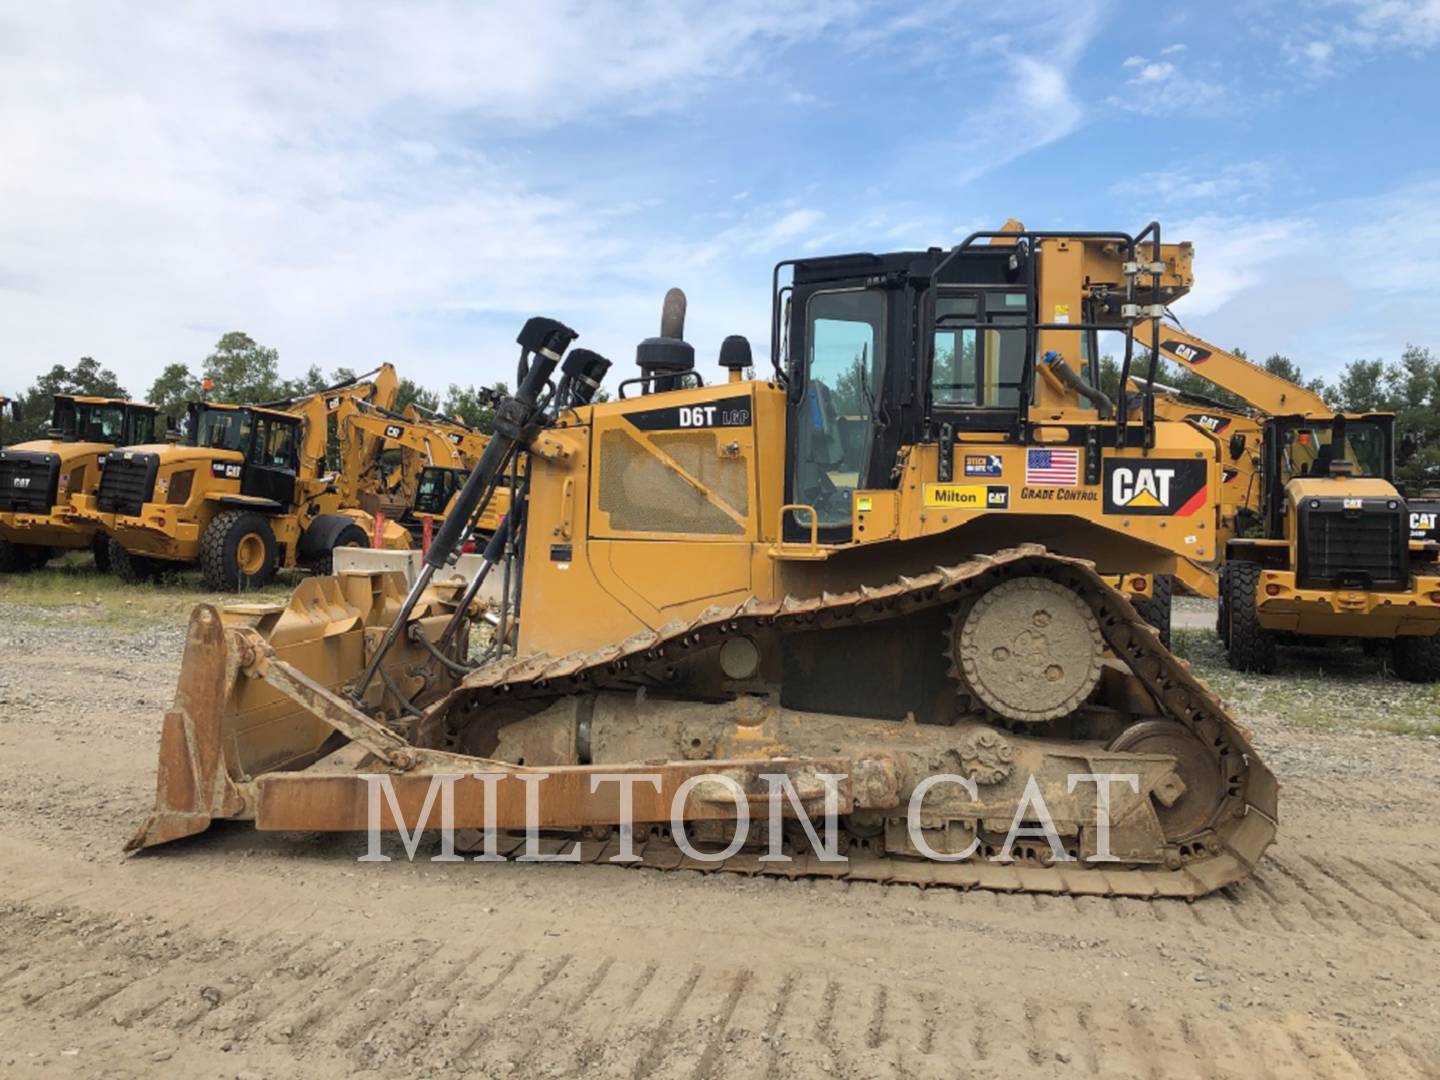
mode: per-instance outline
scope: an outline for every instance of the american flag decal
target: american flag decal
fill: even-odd
[[[1079,478],[1079,449],[1028,449],[1026,459],[1025,484],[1033,486],[1077,486]]]

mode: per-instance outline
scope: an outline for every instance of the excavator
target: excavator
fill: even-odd
[[[76,503],[97,492],[104,457],[118,446],[154,440],[157,414],[156,406],[118,399],[57,393],[53,400],[49,436],[0,449],[0,572],[13,572],[39,567],[55,555],[68,551],[90,549],[100,570],[110,567],[107,540],[95,523],[77,514]]]
[[[1391,648],[1395,675],[1408,682],[1440,681],[1440,545],[1411,529],[1426,512],[1412,511],[1394,481],[1395,438],[1393,413],[1338,414],[1318,395],[1167,322],[1159,335],[1158,352],[1249,403],[1255,414],[1251,419],[1234,413],[1224,433],[1234,467],[1251,475],[1258,451],[1260,484],[1252,503],[1248,479],[1244,502],[1260,535],[1243,535],[1222,526],[1217,627],[1229,664],[1236,670],[1273,673],[1281,643],[1351,639]],[[1162,395],[1142,407],[1166,411]]]
[[[439,415],[425,415],[412,404],[401,414],[361,401],[351,400],[343,404],[337,416],[341,431],[342,462],[340,494],[343,500],[374,513],[377,507],[417,534],[427,517],[434,525],[443,521],[451,502],[489,441],[486,434]],[[402,459],[390,485],[380,476],[384,465],[378,454],[367,456],[358,444],[361,434],[369,437],[370,445],[399,450]],[[509,491],[502,488],[491,501],[479,525],[480,535],[492,534],[509,508]],[[376,506],[367,505],[367,497],[374,500]],[[367,496],[369,492],[385,493],[378,496]]]
[[[393,405],[398,379],[388,364],[364,376],[295,399],[263,405],[242,405],[197,401],[189,406],[183,442],[125,445],[106,454],[102,478],[95,495],[74,500],[77,513],[109,536],[109,559],[117,574],[127,581],[149,581],[171,567],[198,563],[207,589],[233,592],[267,585],[279,568],[300,565],[328,573],[334,547],[370,545],[375,526],[374,518],[340,497],[337,478],[327,468],[328,420],[350,397],[381,398]],[[383,546],[409,547],[406,530],[391,522],[382,535]]]
[[[684,334],[685,294],[667,294],[659,335],[644,340],[613,401],[593,400],[612,362],[574,344],[576,331],[538,315],[520,330],[516,390],[498,406],[493,434],[408,588],[400,575],[359,573],[304,579],[287,603],[197,607],[190,619],[175,704],[162,721],[156,807],[127,846],[136,851],[202,833],[217,819],[250,820],[259,830],[345,832],[403,829],[409,846],[442,807],[445,836],[480,858],[547,858],[1078,895],[1194,898],[1245,878],[1275,836],[1279,787],[1229,710],[1176,658],[1106,575],[1172,573],[1176,558],[1212,556],[1222,467],[1214,439],[1191,424],[1126,415],[1098,387],[1097,333],[1121,329],[1132,345],[1192,283],[1190,246],[1163,243],[1158,222],[1136,233],[1034,231],[1014,223],[943,249],[786,260],[772,276],[771,372],[754,380],[749,342],[727,337],[718,354],[728,380],[706,385]],[[512,505],[469,584],[441,575],[504,483],[514,482]],[[772,810],[768,851],[757,855],[749,816]],[[480,584],[498,567],[504,582],[494,606],[478,601]],[[822,812],[827,823],[823,853],[812,839]],[[1121,777],[1098,795],[1098,775]]]

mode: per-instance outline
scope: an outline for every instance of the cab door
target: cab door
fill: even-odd
[[[797,324],[791,337],[803,351],[803,366],[791,387],[787,441],[786,503],[808,507],[815,514],[819,543],[838,544],[851,540],[853,495],[856,489],[867,485],[879,404],[885,393],[886,365],[886,294],[883,290],[839,285],[797,292],[793,315]],[[809,538],[811,527],[808,512],[790,511],[783,522],[784,540],[797,543]]]
[[[241,494],[271,500],[287,506],[295,503],[295,488],[298,471],[298,436],[299,422],[271,416],[257,415],[252,426],[252,436],[241,478]]]

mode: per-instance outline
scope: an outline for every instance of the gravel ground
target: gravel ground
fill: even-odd
[[[1440,995],[1435,994],[1440,864],[1431,844],[1440,804],[1440,739],[1306,721],[1328,694],[1344,700],[1351,682],[1311,667],[1272,681],[1264,692],[1228,679],[1202,629],[1181,644],[1200,674],[1231,692],[1281,785],[1281,837],[1252,880],[1194,904],[980,893],[576,866],[359,864],[350,838],[259,834],[235,825],[142,857],[122,858],[118,849],[151,803],[159,717],[171,700],[183,636],[180,617],[129,630],[95,625],[95,605],[0,604],[0,860],[0,1072],[7,1076],[347,1076],[351,1075],[618,1076],[1219,1076],[1420,1078],[1440,1075]],[[1310,697],[1301,707],[1251,706],[1282,701],[1300,685]],[[1366,671],[1370,696],[1380,692],[1384,672]]]

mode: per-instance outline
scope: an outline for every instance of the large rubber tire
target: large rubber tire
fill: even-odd
[[[265,516],[251,511],[227,510],[216,514],[201,537],[200,567],[206,587],[214,591],[233,592],[263,587],[273,579],[277,570],[277,546],[272,526]]]
[[[1394,639],[1393,654],[1395,674],[1402,680],[1414,683],[1431,683],[1440,681],[1440,636],[1431,635],[1427,636],[1404,636]]]
[[[111,571],[124,582],[132,584],[152,583],[159,580],[166,572],[168,565],[165,561],[130,553],[117,540],[107,538],[107,557]]]
[[[1257,608],[1257,599],[1261,568],[1257,563],[1236,561],[1226,564],[1224,601],[1227,615],[1226,651],[1228,664],[1233,670],[1269,674],[1275,672],[1277,661],[1276,634],[1260,625]]]
[[[1171,630],[1173,599],[1173,577],[1169,575],[1154,575],[1152,585],[1152,595],[1148,598],[1138,598],[1132,601],[1132,605],[1143,619],[1158,630],[1161,642],[1168,650],[1171,645]]]
[[[109,574],[112,570],[112,564],[110,556],[110,540],[104,533],[97,533],[93,539],[91,545],[95,568],[100,574]]]
[[[344,547],[369,547],[371,542],[365,530],[357,524],[350,524],[340,531],[333,544],[310,563],[311,573],[321,576],[329,576],[334,574],[334,549]]]

